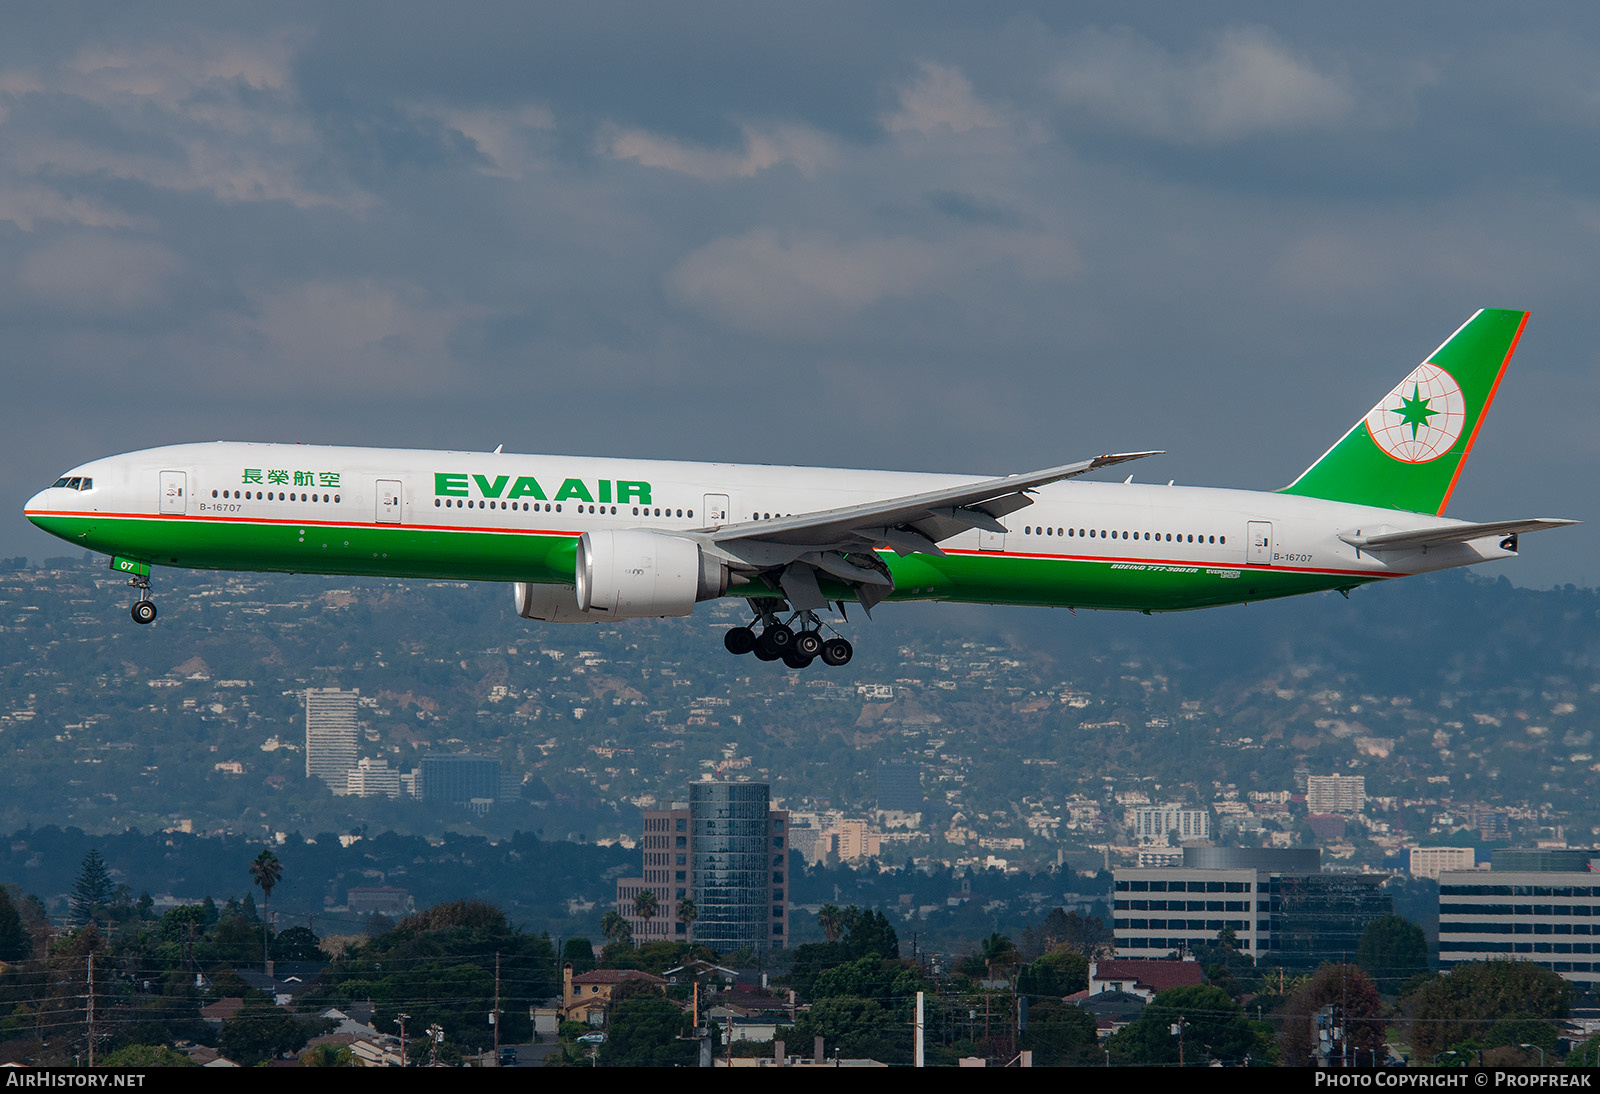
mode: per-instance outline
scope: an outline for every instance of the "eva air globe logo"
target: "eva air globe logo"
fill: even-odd
[[[1446,454],[1458,438],[1466,422],[1465,399],[1459,386],[1450,374],[1433,363],[1422,363],[1370,411],[1365,421],[1372,439],[1390,457],[1406,463],[1426,463]]]

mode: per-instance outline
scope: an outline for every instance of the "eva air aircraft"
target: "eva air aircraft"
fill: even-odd
[[[26,504],[27,519],[65,541],[104,553],[139,593],[131,614],[142,625],[157,618],[149,593],[151,566],[512,582],[518,614],[549,623],[690,615],[698,602],[732,595],[748,600],[753,621],[724,635],[727,649],[802,668],[818,657],[831,666],[848,662],[852,646],[817,614],[854,600],[868,611],[883,601],[926,600],[1160,612],[1201,608],[1327,590],[1513,556],[1521,533],[1575,522],[1537,518],[1473,524],[1442,515],[1528,316],[1521,311],[1482,310],[1415,368],[1291,485],[1272,492],[1068,480],[1155,452],[1127,452],[1000,478],[837,469],[223,442],[176,445],[98,459],[74,468]]]

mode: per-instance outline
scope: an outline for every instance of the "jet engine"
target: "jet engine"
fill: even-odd
[[[697,601],[716,598],[726,593],[730,579],[725,564],[707,557],[698,544],[686,538],[640,529],[586,531],[578,541],[575,571],[575,600],[578,611],[600,618],[618,619],[690,615]]]
[[[516,582],[513,586],[516,610],[522,618],[547,622],[572,623],[597,622],[611,617],[603,613],[584,613],[578,607],[573,586]]]

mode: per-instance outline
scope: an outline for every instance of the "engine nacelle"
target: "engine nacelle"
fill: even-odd
[[[639,529],[586,531],[578,541],[575,571],[575,599],[578,610],[595,617],[617,619],[691,615],[696,602],[721,596],[728,587],[727,567],[705,556],[696,542],[681,537]]]
[[[574,586],[527,583],[518,582],[513,584],[513,589],[517,612],[523,618],[547,622],[572,623],[592,623],[613,617],[605,613],[585,613],[578,608]]]

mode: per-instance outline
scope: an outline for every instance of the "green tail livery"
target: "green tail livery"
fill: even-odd
[[[1283,492],[1309,497],[1418,512],[1442,514],[1529,316],[1526,312],[1484,308],[1475,315],[1388,394],[1334,446]]]

